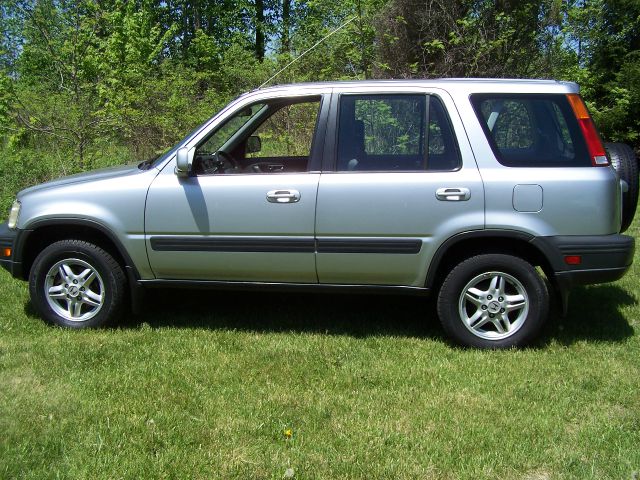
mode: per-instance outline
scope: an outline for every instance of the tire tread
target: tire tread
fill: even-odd
[[[73,328],[100,327],[105,326],[116,320],[122,315],[125,301],[127,279],[122,267],[110,253],[98,246],[84,240],[76,239],[65,239],[53,243],[41,251],[34,261],[29,278],[29,286],[32,302],[44,320],[50,323]],[[95,258],[105,266],[108,274],[111,278],[104,279],[105,283],[114,282],[111,291],[112,301],[103,306],[103,310],[85,323],[74,325],[56,319],[55,313],[50,311],[48,305],[44,305],[38,290],[40,277],[44,268],[49,268],[47,262],[51,257],[59,255],[65,252],[76,253]]]
[[[639,189],[639,170],[638,161],[634,151],[629,145],[622,143],[606,143],[605,147],[610,157],[612,165],[619,175],[628,184],[628,191],[623,194],[621,232],[627,231],[632,222],[637,208]]]
[[[446,333],[455,341],[463,346],[487,349],[502,349],[522,346],[530,343],[537,335],[546,320],[549,310],[549,293],[546,283],[533,266],[527,261],[517,256],[491,253],[473,256],[462,261],[448,273],[438,293],[437,306],[438,316],[441,324]],[[531,282],[534,291],[529,291],[530,303],[530,313],[534,309],[537,313],[530,318],[518,331],[511,336],[501,340],[488,340],[477,337],[467,330],[457,312],[458,294],[456,284],[464,285],[470,278],[483,270],[487,270],[504,269],[506,273],[512,274],[521,281]],[[530,277],[522,279],[521,274]]]

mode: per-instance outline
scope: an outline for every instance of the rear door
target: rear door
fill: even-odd
[[[365,91],[344,91],[334,94],[325,150],[323,174],[319,185],[316,216],[317,270],[320,283],[378,285],[395,285],[423,287],[429,262],[439,245],[446,239],[459,232],[484,228],[484,206],[483,185],[462,125],[450,96],[442,90],[406,89],[401,91],[375,87]]]

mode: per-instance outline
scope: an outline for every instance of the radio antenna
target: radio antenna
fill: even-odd
[[[342,29],[350,23],[357,18],[357,16],[353,16],[342,24],[333,30],[301,54],[292,60],[286,65],[258,87],[258,89],[261,89],[284,71],[293,64],[322,43],[327,39]]]

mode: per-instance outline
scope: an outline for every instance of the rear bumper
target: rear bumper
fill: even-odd
[[[635,241],[633,237],[615,234],[613,235],[587,236],[569,236],[537,237],[531,242],[542,251],[551,265],[555,278],[562,287],[569,288],[575,285],[581,285],[611,282],[620,279],[629,269],[633,261],[635,249]],[[582,259],[579,265],[568,265],[565,261],[565,256],[578,256]]]
[[[16,258],[16,250],[18,235],[18,230],[13,230],[8,228],[7,223],[0,224],[0,266],[11,273],[15,277],[20,277],[22,274],[22,264]],[[6,256],[6,249],[10,249],[10,255]]]

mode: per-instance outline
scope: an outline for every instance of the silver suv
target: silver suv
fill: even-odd
[[[339,82],[281,86],[245,93],[193,132],[170,151],[156,160],[59,179],[21,191],[1,232],[2,265],[18,278],[28,279],[32,303],[44,320],[70,328],[97,327],[117,318],[131,302],[135,305],[144,287],[187,287],[334,290],[436,294],[439,319],[447,333],[462,345],[493,348],[517,346],[533,340],[549,313],[549,289],[555,289],[565,310],[572,285],[614,281],[624,275],[633,260],[634,238],[619,234],[631,223],[637,200],[637,162],[630,147],[614,143],[608,155],[574,83],[552,81],[468,80]],[[614,158],[624,178],[610,164]]]

